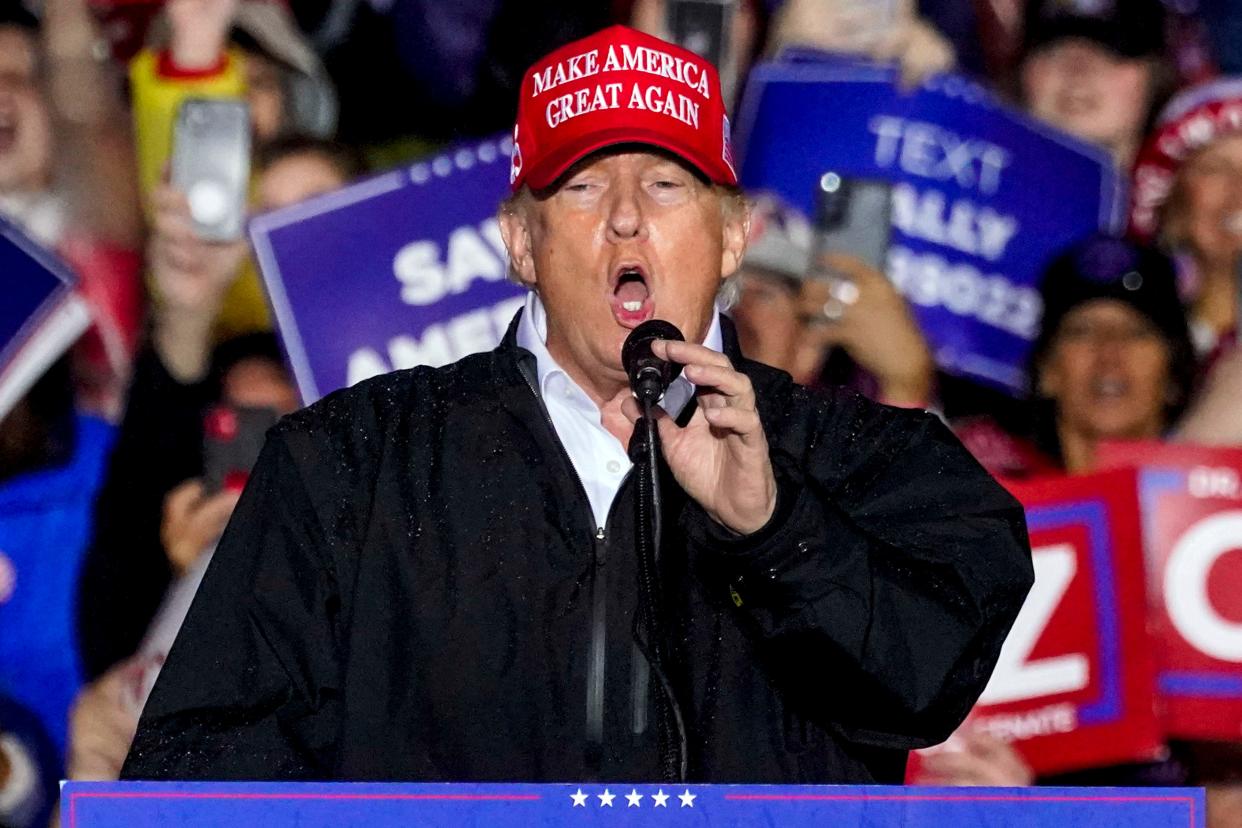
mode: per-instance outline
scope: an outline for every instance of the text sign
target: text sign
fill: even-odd
[[[642,825],[654,819],[666,824],[706,826],[781,826],[865,825],[873,827],[936,828],[950,823],[957,828],[994,826],[1079,828],[1124,825],[1134,828],[1196,828],[1203,825],[1203,790],[1146,788],[1093,790],[1085,788],[961,789],[840,786],[774,786],[611,784],[477,784],[101,783],[68,782],[62,790],[62,825],[66,828],[160,828],[170,825],[229,828],[246,825],[334,828],[341,826],[448,828],[464,825],[522,826]]]
[[[1111,162],[1103,153],[1001,104],[993,95],[962,76],[935,76],[914,92],[900,89],[891,68],[833,60],[812,60],[800,52],[795,59],[759,65],[751,73],[738,126],[742,184],[750,190],[771,189],[812,216],[815,186],[829,169],[848,177],[880,178],[892,182],[892,239],[887,274],[909,302],[943,370],[1017,394],[1025,391],[1025,361],[1043,313],[1036,285],[1045,263],[1071,243],[1114,222],[1118,187]]]
[[[1242,732],[1242,450],[1148,443],[1112,443],[1101,448],[1100,463],[1106,466],[1137,466],[1147,541],[1148,585],[1152,632],[1156,637],[1157,677],[1166,731],[1180,738],[1236,740]]]
[[[992,678],[960,732],[976,729],[1013,744],[1037,773],[1046,774],[1154,758],[1163,744],[1154,705],[1154,684],[1145,625],[1142,545],[1133,474],[1125,470],[1088,476],[1059,478],[1008,485],[1025,507],[1036,581],[1003,647]],[[954,749],[951,741],[937,749]]]
[[[507,261],[496,217],[497,206],[508,191],[509,139],[502,138],[452,150],[432,160],[370,178],[346,188],[254,219],[249,229],[280,334],[304,402],[309,403],[334,390],[387,371],[424,364],[438,366],[496,346],[521,302],[525,290],[506,280]]]

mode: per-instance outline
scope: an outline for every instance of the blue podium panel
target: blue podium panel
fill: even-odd
[[[613,784],[464,784],[68,783],[62,788],[62,825],[66,828],[244,827],[357,828],[480,826],[568,826],[782,826],[789,828],[830,825],[917,828],[995,828],[1118,826],[1129,828],[1203,828],[1204,796],[1202,789],[976,788],[920,788],[843,786],[773,786]]]

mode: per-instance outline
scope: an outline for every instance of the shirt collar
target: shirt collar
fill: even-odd
[[[536,292],[532,290],[528,293],[516,334],[517,345],[529,351],[536,359],[537,380],[540,392],[546,398],[549,392],[549,384],[553,382],[564,382],[588,399],[586,395],[552,357],[546,347],[547,325],[546,311]],[[672,417],[677,417],[695,392],[695,385],[681,373],[669,386],[660,404]],[[723,351],[723,340],[719,313],[715,312],[703,343],[705,347],[718,352]]]

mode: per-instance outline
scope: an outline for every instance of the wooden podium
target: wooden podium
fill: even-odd
[[[830,786],[667,785],[639,783],[500,784],[243,783],[68,783],[61,790],[63,828],[165,828],[169,826],[209,826],[221,828],[337,828],[355,826],[370,828],[476,826],[699,826],[867,826],[871,828],[995,828],[1077,828],[1124,825],[1133,828],[1201,828],[1205,825],[1203,789],[1027,788],[1022,789]]]

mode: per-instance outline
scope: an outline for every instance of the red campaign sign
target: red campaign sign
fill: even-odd
[[[1163,741],[1154,705],[1154,681],[1144,610],[1144,577],[1139,517],[1133,471],[1115,471],[1088,476],[1060,477],[1006,485],[1025,506],[1036,581],[1007,639],[990,682],[958,734],[979,730],[1012,744],[1039,775],[1153,759],[1162,752]],[[952,750],[955,737],[931,750]]]
[[[1101,447],[1099,462],[1103,467],[1137,467],[1147,549],[1150,626],[1156,641],[1157,677],[1165,729],[1170,736],[1192,739],[1236,740],[1242,733],[1242,450],[1155,443],[1113,443]]]

